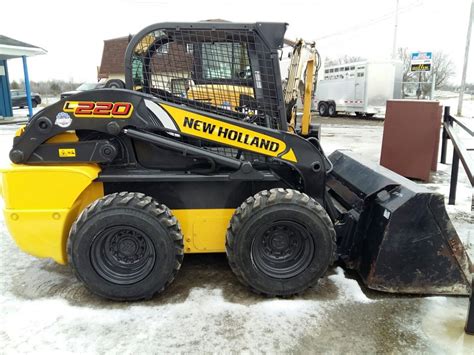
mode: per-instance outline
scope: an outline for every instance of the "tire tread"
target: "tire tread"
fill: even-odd
[[[331,239],[332,256],[331,261],[336,261],[336,233],[334,229],[333,224],[323,207],[315,200],[306,194],[294,189],[275,188],[268,190],[263,190],[245,200],[236,210],[228,226],[226,237],[226,254],[231,269],[241,283],[248,287],[255,293],[271,297],[278,296],[283,296],[280,294],[263,292],[255,289],[245,278],[241,269],[236,261],[236,257],[233,251],[236,238],[235,235],[242,225],[247,216],[251,216],[261,209],[281,202],[295,204],[311,208],[315,211],[329,230]],[[290,294],[284,294],[285,297],[297,294],[304,290]]]
[[[84,209],[76,220],[72,225],[67,242],[67,255],[73,273],[79,280],[83,281],[73,262],[72,249],[72,242],[83,224],[90,218],[100,212],[117,207],[123,208],[125,206],[131,208],[137,208],[150,215],[155,217],[168,230],[174,244],[175,252],[175,266],[171,275],[162,288],[151,293],[132,299],[134,300],[149,299],[161,292],[172,283],[181,267],[184,257],[184,248],[183,235],[178,221],[172,214],[168,207],[159,203],[151,197],[138,192],[128,192],[124,191],[122,192],[110,194],[96,200]],[[113,298],[116,300],[131,300],[128,298]]]

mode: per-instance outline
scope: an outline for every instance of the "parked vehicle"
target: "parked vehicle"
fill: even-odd
[[[401,98],[402,69],[402,63],[397,61],[365,61],[326,67],[323,72],[317,85],[315,96],[315,106],[321,116],[334,116],[339,112],[354,113],[357,115],[372,116],[376,114],[384,114],[387,100]]]
[[[105,83],[101,82],[95,82],[89,83],[91,82],[86,82],[77,87],[76,90],[64,92],[60,94],[60,98],[63,99],[70,96],[81,92],[86,91],[104,88],[105,87]]]
[[[12,107],[17,107],[22,108],[26,106],[28,106],[26,92],[22,90],[11,90],[11,95]],[[41,98],[39,94],[37,93],[31,93],[32,107],[37,107],[40,103],[41,105]]]

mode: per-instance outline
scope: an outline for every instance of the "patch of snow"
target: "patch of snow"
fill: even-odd
[[[328,277],[331,281],[333,281],[338,288],[339,293],[345,300],[350,301],[362,303],[370,303],[374,300],[369,299],[363,292],[359,284],[356,280],[346,278],[344,270],[340,267],[335,268],[336,274]]]
[[[12,352],[73,350],[83,353],[97,353],[109,352],[118,353],[130,348],[133,341],[133,353],[155,353],[188,351],[199,352],[213,352],[225,349],[231,349],[247,351],[262,349],[278,349],[278,351],[288,351],[297,345],[298,340],[304,333],[309,322],[314,326],[316,320],[328,315],[315,301],[291,301],[279,300],[258,302],[252,305],[244,305],[225,301],[220,289],[193,288],[188,297],[183,303],[147,306],[146,303],[136,305],[132,304],[120,309],[100,309],[77,307],[57,298],[34,300],[23,302],[2,297],[3,320],[0,326],[0,331],[8,339],[3,350]],[[277,340],[272,334],[279,334]],[[113,331],[113,337],[108,335]]]

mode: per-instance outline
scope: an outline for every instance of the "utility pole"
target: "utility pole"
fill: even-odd
[[[470,42],[472,26],[473,21],[474,17],[474,0],[472,0],[471,5],[470,17],[469,20],[466,41],[465,52],[463,69],[459,97],[458,105],[457,110],[457,115],[460,116],[462,115],[462,111],[463,99],[466,83],[467,68],[468,62],[468,58]]]
[[[398,20],[399,4],[399,0],[396,0],[395,22],[394,29],[393,40],[392,55],[392,59],[395,60],[397,55],[396,51],[397,51],[396,45],[397,39]]]

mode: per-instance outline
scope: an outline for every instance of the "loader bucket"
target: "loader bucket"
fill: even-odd
[[[471,262],[445,210],[444,197],[389,170],[374,163],[366,161],[349,152],[336,151],[328,157],[333,164],[333,169],[328,178],[328,191],[334,203],[336,212],[340,214],[340,221],[335,224],[337,234],[338,254],[348,268],[355,269],[369,288],[376,290],[395,293],[432,294],[455,294],[462,295],[470,293],[470,278]]]

